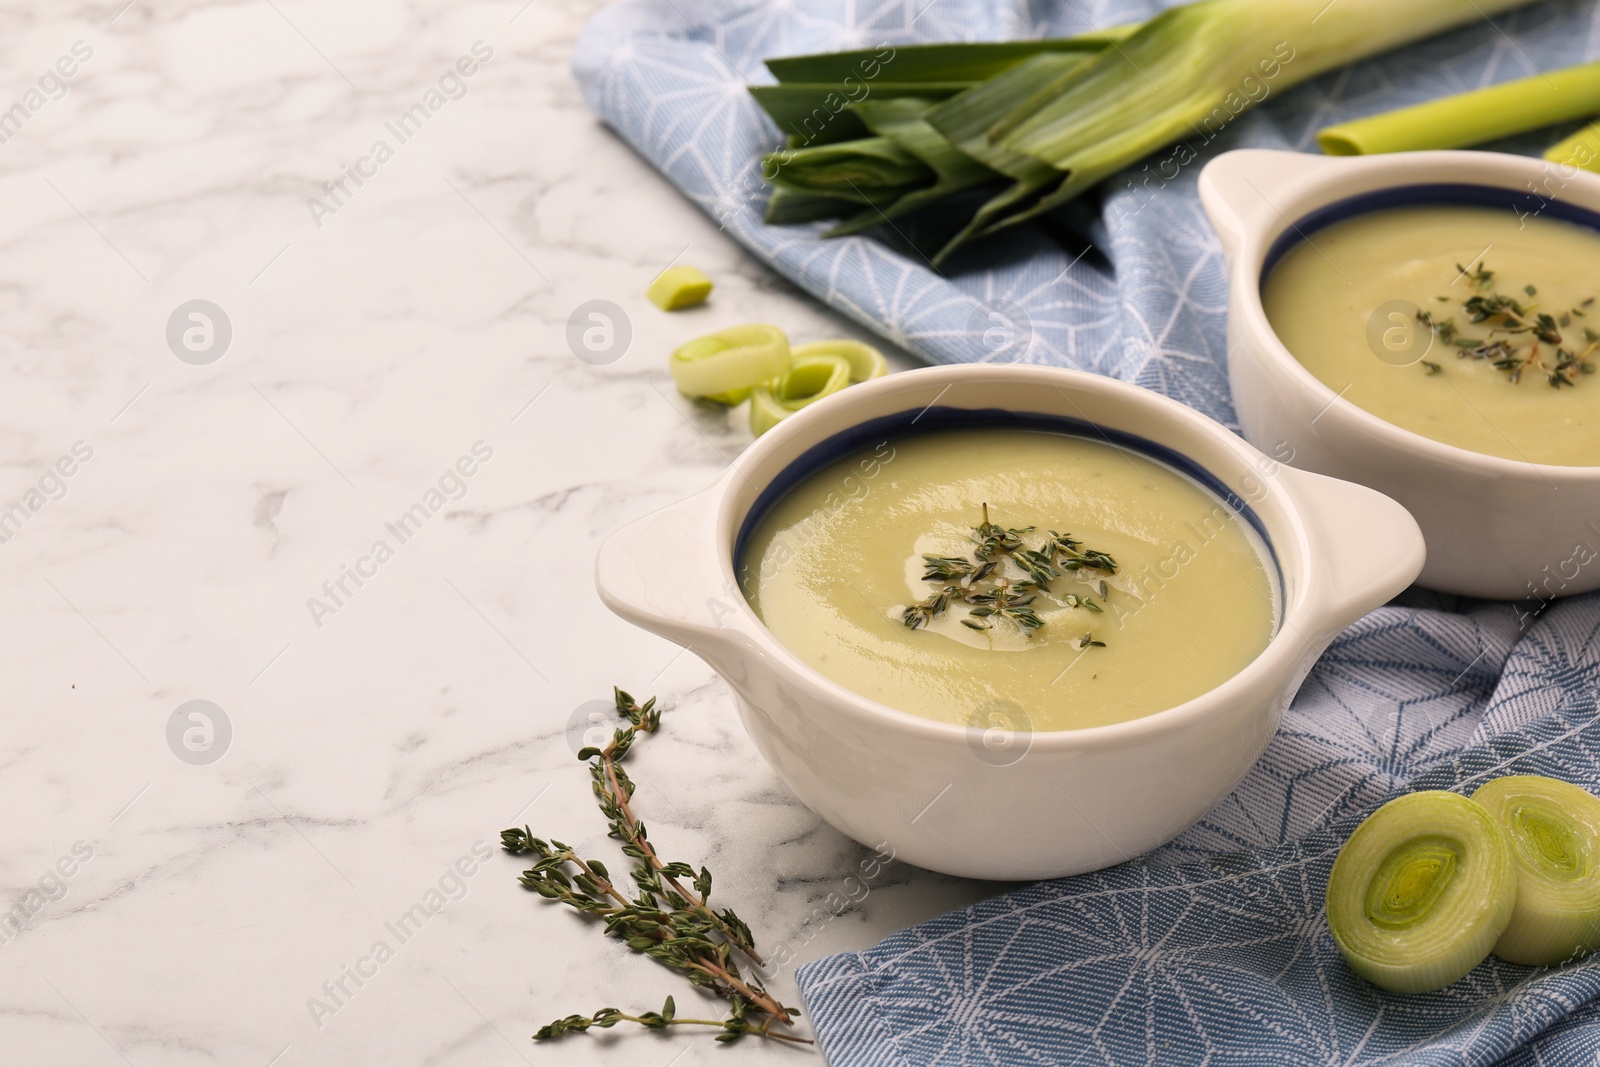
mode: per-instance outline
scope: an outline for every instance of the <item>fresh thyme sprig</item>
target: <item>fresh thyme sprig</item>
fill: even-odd
[[[687,863],[662,861],[630,805],[636,788],[621,765],[639,735],[657,732],[661,714],[653,698],[640,705],[626,691],[614,689],[615,707],[630,725],[618,728],[607,746],[582,748],[578,757],[589,762],[593,791],[609,825],[608,835],[622,842],[622,852],[636,861],[630,872],[637,894],[631,901],[616,885],[603,861],[582,858],[565,842],[536,838],[527,827],[502,830],[502,846],[507,852],[533,856],[536,863],[519,878],[523,887],[603,921],[605,933],[623,939],[629,947],[684,975],[691,984],[729,1002],[729,1016],[721,1020],[677,1018],[671,996],[660,1011],[632,1015],[607,1007],[589,1016],[572,1015],[551,1022],[534,1033],[537,1041],[629,1021],[654,1030],[677,1024],[720,1027],[717,1041],[732,1041],[747,1035],[799,1043],[810,1041],[771,1027],[792,1025],[799,1012],[776,1001],[755,976],[744,977],[735,958],[736,952],[759,967],[762,963],[749,928],[730,908],[714,912],[709,903],[713,875],[703,866],[698,873]]]
[[[1536,305],[1524,305],[1516,298],[1494,290],[1494,273],[1480,261],[1474,270],[1456,263],[1460,277],[1466,277],[1472,294],[1460,304],[1469,324],[1484,326],[1487,337],[1461,337],[1453,318],[1437,319],[1430,311],[1418,309],[1415,317],[1444,343],[1458,349],[1458,358],[1478,358],[1507,373],[1510,383],[1518,383],[1525,372],[1543,373],[1552,387],[1576,385],[1578,375],[1594,373],[1595,368],[1591,358],[1600,346],[1600,335],[1587,326],[1581,330],[1585,345],[1580,351],[1567,348],[1562,331],[1571,326],[1573,318],[1583,318],[1595,299],[1591,297],[1557,316],[1536,310]],[[1439,362],[1419,361],[1428,375],[1437,375],[1443,370]],[[1537,295],[1537,287],[1525,284],[1522,291],[1529,299]],[[1546,358],[1540,348],[1541,343],[1554,348],[1553,361]],[[1529,335],[1528,347],[1522,348],[1520,335]],[[1449,297],[1438,297],[1439,302],[1449,303]]]
[[[734,1014],[725,1020],[677,1018],[674,998],[669,994],[660,1012],[644,1012],[637,1016],[626,1014],[615,1008],[602,1008],[591,1016],[573,1015],[556,1020],[542,1029],[537,1036],[541,1040],[561,1037],[568,1033],[583,1032],[593,1027],[607,1029],[621,1022],[634,1022],[648,1029],[663,1030],[670,1026],[694,1025],[715,1027],[722,1031],[714,1039],[720,1042],[731,1042],[748,1035],[809,1045],[811,1040],[769,1029],[777,1020],[771,1017],[752,1022],[745,1019],[743,1004],[736,1005]]]
[[[1067,572],[1088,569],[1116,573],[1116,562],[1107,552],[1083,549],[1081,542],[1053,530],[1038,548],[1029,547],[1025,539],[1036,528],[1004,528],[992,522],[985,502],[982,523],[973,529],[973,558],[924,555],[924,580],[941,584],[930,596],[903,609],[902,622],[910,629],[925,628],[958,601],[971,606],[961,624],[978,632],[992,629],[995,617],[1012,620],[1028,638],[1045,624],[1032,606],[1040,592],[1050,592],[1050,582]],[[1088,594],[1069,593],[1060,598],[1064,606],[1101,613],[1104,609]],[[1027,576],[1019,580],[1005,575],[1000,570],[1008,560]],[[1106,581],[1100,580],[1098,588],[1102,600],[1110,594]]]

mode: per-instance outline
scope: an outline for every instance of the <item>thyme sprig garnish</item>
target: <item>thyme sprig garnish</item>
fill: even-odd
[[[729,908],[717,913],[709,904],[712,874],[682,862],[664,862],[651,844],[645,825],[631,809],[635,786],[621,764],[640,735],[658,731],[661,713],[653,698],[640,705],[626,692],[614,688],[614,706],[630,725],[618,728],[606,747],[583,747],[578,757],[589,762],[593,793],[609,825],[608,835],[622,842],[622,852],[636,861],[629,873],[637,894],[631,899],[618,887],[603,861],[582,858],[565,842],[536,838],[527,827],[502,830],[502,847],[511,854],[531,855],[536,862],[519,879],[523,887],[602,921],[605,933],[625,941],[629,948],[683,974],[690,984],[729,1002],[729,1016],[720,1020],[677,1017],[673,999],[668,997],[661,1011],[631,1015],[609,1006],[588,1016],[572,1015],[551,1022],[535,1032],[535,1040],[555,1039],[567,1034],[632,1022],[652,1030],[677,1025],[718,1027],[717,1041],[731,1042],[747,1035],[799,1043],[811,1041],[772,1027],[790,1026],[799,1012],[778,1002],[754,975],[744,976],[735,957],[736,953],[759,967],[763,964],[748,926]]]
[[[1587,326],[1581,330],[1585,346],[1568,348],[1562,331],[1571,326],[1573,318],[1584,318],[1595,298],[1590,298],[1556,316],[1495,290],[1494,272],[1479,261],[1474,270],[1457,263],[1458,278],[1466,278],[1472,294],[1460,303],[1469,324],[1484,327],[1485,337],[1461,336],[1453,318],[1436,318],[1430,311],[1419,309],[1415,315],[1440,341],[1457,349],[1458,358],[1482,359],[1506,374],[1510,383],[1518,383],[1525,372],[1542,373],[1553,388],[1575,385],[1578,376],[1595,372],[1591,358],[1600,346],[1600,335]],[[1439,362],[1419,361],[1428,375],[1437,375],[1443,370]],[[1521,289],[1528,298],[1537,296],[1537,287],[1527,284]],[[1539,345],[1555,349],[1553,357],[1547,357]],[[1449,297],[1437,297],[1440,302],[1449,303]],[[1527,347],[1522,346],[1523,335],[1527,335]]]
[[[1032,606],[1040,592],[1050,593],[1050,582],[1066,573],[1089,569],[1115,574],[1117,562],[1106,552],[1083,548],[1081,541],[1052,530],[1037,548],[1028,546],[1026,539],[1036,527],[1006,528],[992,522],[984,502],[982,522],[973,529],[972,558],[924,555],[924,581],[940,583],[935,593],[901,611],[903,624],[912,629],[925,628],[958,601],[970,607],[961,624],[978,632],[993,629],[993,619],[1010,619],[1028,637],[1045,625]],[[1067,593],[1059,599],[1066,606],[1101,613],[1104,608],[1086,593]],[[1027,577],[1015,578],[1002,572],[1008,560]],[[1102,601],[1110,594],[1106,581],[1097,585]]]

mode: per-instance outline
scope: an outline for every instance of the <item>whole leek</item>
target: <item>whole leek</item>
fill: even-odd
[[[1003,70],[931,107],[922,120],[951,145],[991,171],[993,182],[1006,182],[989,202],[974,210],[956,236],[933,258],[938,265],[963,243],[1053,208],[1156,150],[1180,141],[1209,140],[1247,109],[1290,86],[1337,67],[1524,4],[1530,0],[1415,0],[1400,11],[1388,0],[1201,0],[1165,11],[1119,40],[1085,40],[1080,47],[1046,49],[1013,59]],[[814,154],[839,146],[791,149],[768,158],[766,172],[782,187],[891,210],[905,198],[928,193],[940,181],[930,167],[915,178],[904,168],[890,168],[890,179],[873,187],[871,173],[882,166],[882,137],[854,141],[850,150],[867,158],[821,157],[833,171],[811,170]],[[767,62],[779,79],[802,72],[810,85],[833,80],[818,75],[826,56]],[[887,78],[946,83],[956,81],[925,61],[914,69],[917,79],[902,79],[893,66],[911,48],[903,48],[880,61]],[[854,167],[848,181],[839,181],[839,168]],[[946,194],[914,200],[919,209]],[[910,153],[896,144],[898,162]],[[802,178],[783,174],[798,165]]]

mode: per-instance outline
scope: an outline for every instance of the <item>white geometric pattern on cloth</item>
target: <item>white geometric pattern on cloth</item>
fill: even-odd
[[[1322,919],[1322,891],[1335,848],[1358,818],[1399,790],[1450,786],[1491,773],[1546,773],[1600,789],[1600,594],[1561,604],[1525,630],[1516,607],[1412,592],[1346,631],[1312,672],[1265,756],[1230,798],[1164,850],[1109,871],[1030,886],[900,933],[868,951],[813,962],[798,975],[810,1015],[833,1067],[871,1065],[1475,1063],[1600,1064],[1600,960],[1550,973],[1490,962],[1447,991],[1422,997],[1391,997],[1355,979],[1340,961]],[[1232,146],[1309,148],[1320,125],[1600,56],[1600,17],[1592,0],[1544,3],[1306,83],[1238,119],[1152,195],[1138,167],[1041,229],[1023,227],[970,249],[944,278],[928,269],[914,225],[873,237],[819,240],[824,224],[766,228],[757,158],[781,140],[744,90],[767,56],[911,41],[1057,36],[1146,17],[1163,4],[1076,2],[1003,5],[975,0],[788,0],[709,5],[663,0],[613,5],[594,16],[575,52],[573,66],[589,105],[739,242],[814,296],[935,363],[982,359],[986,306],[1023,309],[1033,338],[1026,360],[1090,370],[1154,388],[1232,425],[1224,362],[1226,286],[1218,245],[1198,206],[1193,181],[1204,160]],[[1548,133],[1499,147],[1536,152]]]

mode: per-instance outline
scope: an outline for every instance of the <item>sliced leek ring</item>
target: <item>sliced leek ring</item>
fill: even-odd
[[[1510,923],[1517,893],[1517,874],[1508,840],[1487,809],[1465,797],[1445,791],[1424,791],[1401,796],[1383,805],[1357,828],[1338,855],[1327,885],[1327,915],[1331,934],[1353,971],[1374,984],[1397,993],[1417,993],[1441,989],[1462,977],[1482,962]]]
[[[787,338],[777,327],[764,324],[748,324],[722,329],[690,341],[676,349],[670,356],[669,367],[676,386],[686,396],[707,398],[725,394],[733,394],[782,375],[790,366],[791,356]]]
[[[850,378],[852,383],[862,382],[886,375],[888,371],[887,361],[879,350],[859,341],[840,339],[812,342],[794,348],[791,353],[796,361],[812,356],[837,356],[846,360],[850,367]]]
[[[731,407],[741,404],[751,396],[752,390],[749,386],[745,388],[706,396],[700,399]]]
[[[838,392],[851,384],[851,363],[840,355],[812,355],[795,361],[787,372],[773,381],[757,387],[751,392],[750,423],[752,433],[756,436],[763,434],[789,415],[818,400]]]
[[[1516,869],[1517,897],[1510,922],[1493,947],[1494,954],[1509,962],[1534,966],[1553,966],[1600,948],[1600,799],[1578,786],[1544,776],[1520,775],[1497,778],[1480,787],[1471,798],[1489,812],[1509,839]]]

